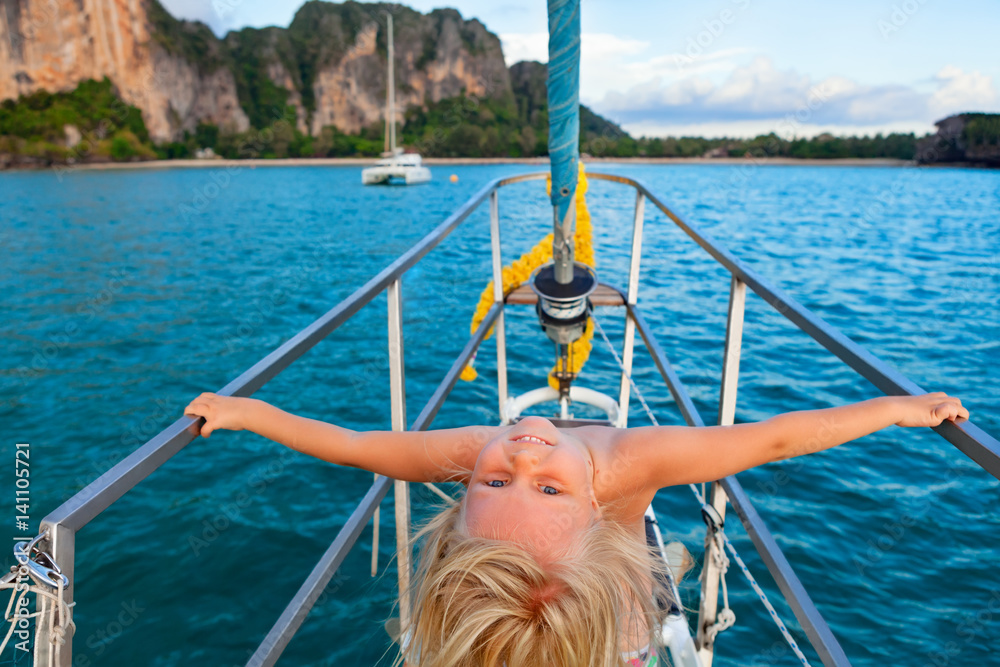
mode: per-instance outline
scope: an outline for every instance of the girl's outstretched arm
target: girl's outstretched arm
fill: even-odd
[[[634,482],[638,488],[654,489],[677,484],[713,481],[762,464],[820,451],[848,442],[892,425],[907,426],[936,426],[946,419],[967,418],[969,414],[958,399],[939,392],[917,396],[882,397],[840,407],[787,413],[756,423],[696,428],[684,427],[645,427],[622,430],[615,443],[616,458],[638,477]]]
[[[206,439],[216,429],[237,430],[246,429],[303,453],[335,464],[359,468],[401,480],[418,482],[450,480],[463,481],[454,472],[472,469],[480,451],[495,435],[497,427],[477,426],[421,432],[404,432],[382,431],[357,432],[327,423],[290,414],[257,399],[220,396],[212,393],[203,393],[184,409],[185,416],[206,419],[199,432]]]

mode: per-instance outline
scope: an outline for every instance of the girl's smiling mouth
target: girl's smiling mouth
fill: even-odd
[[[536,436],[530,435],[521,435],[511,440],[511,442],[531,442],[539,444],[549,446],[553,444]]]

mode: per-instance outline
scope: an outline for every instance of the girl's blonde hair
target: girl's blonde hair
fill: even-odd
[[[656,653],[653,637],[658,635],[659,615],[655,599],[670,600],[670,594],[662,583],[665,564],[634,534],[612,521],[598,521],[579,537],[571,554],[554,564],[544,567],[524,549],[510,542],[469,536],[464,528],[462,502],[443,511],[421,530],[415,539],[423,542],[419,564],[413,585],[410,629],[404,629],[403,656],[413,667],[553,667],[616,667],[626,664],[620,653],[650,646],[650,653]]]

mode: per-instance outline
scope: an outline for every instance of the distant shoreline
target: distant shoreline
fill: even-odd
[[[370,166],[376,158],[278,158],[272,159],[191,159],[157,160],[138,162],[112,162],[80,164],[67,166],[13,168],[9,170],[50,170],[73,171],[136,169],[261,167],[329,166]],[[880,158],[805,159],[784,157],[764,158],[610,158],[584,157],[583,162],[587,164],[615,163],[628,164],[699,165],[807,166],[840,166],[901,167],[915,164],[907,160]],[[549,165],[548,157],[528,158],[423,158],[427,166],[521,164],[526,165]]]

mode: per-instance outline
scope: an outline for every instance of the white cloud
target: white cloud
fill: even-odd
[[[598,61],[625,56],[634,56],[642,53],[650,46],[649,42],[635,39],[625,39],[609,33],[582,33],[581,38],[581,66],[588,61]]]
[[[501,43],[505,61],[508,67],[517,62],[528,60],[532,60],[546,63],[548,58],[548,32],[535,32],[533,33],[506,33],[500,35]]]
[[[587,104],[594,104],[611,92],[670,79],[679,79],[683,77],[723,75],[733,70],[736,57],[747,54],[750,50],[741,48],[723,49],[694,58],[678,53],[642,57],[652,46],[649,42],[636,39],[626,39],[607,33],[582,33],[581,38],[581,99]],[[523,60],[532,60],[545,63],[548,57],[548,32],[506,33],[500,35],[505,61],[508,66]]]
[[[679,123],[647,121],[622,124],[623,129],[635,137],[644,136],[693,136],[711,138],[751,138],[773,132],[785,138],[799,137],[806,138],[826,133],[837,135],[873,136],[879,133],[886,134],[894,132],[907,133],[913,132],[919,136],[934,131],[933,124],[917,121],[870,125],[844,124],[817,124],[805,123],[795,126],[792,133],[788,134],[789,126],[785,119],[759,119],[738,121],[714,121],[687,123]]]
[[[715,72],[730,72],[736,65],[736,57],[752,53],[751,49],[741,48],[722,49],[694,57],[681,53],[669,53],[656,57],[644,62],[635,62],[625,64],[631,74],[637,75],[641,72],[647,72],[647,79],[656,76],[674,78],[681,78],[687,76],[703,75]]]
[[[752,112],[762,111],[769,112],[776,108],[793,108],[802,101],[804,92],[808,91],[810,87],[809,77],[790,71],[777,71],[768,58],[759,55],[749,66],[736,68],[724,84],[709,91],[705,98],[707,106],[721,107],[742,106]]]
[[[597,62],[640,54],[649,47],[649,43],[641,40],[623,38],[607,33],[581,33],[581,69],[589,62]],[[523,60],[533,60],[545,63],[548,59],[548,32],[534,32],[532,33],[505,33],[500,35],[505,61],[508,66]]]
[[[979,72],[965,72],[954,66],[948,65],[941,69],[934,78],[940,87],[931,96],[929,104],[930,110],[938,117],[944,117],[958,110],[971,111],[981,111],[997,108],[999,100],[991,78]]]
[[[812,86],[809,77],[790,71],[777,71],[767,57],[757,57],[749,65],[732,69],[723,82],[716,83],[701,75],[689,76],[663,85],[657,79],[635,86],[624,92],[614,91],[607,94],[601,103],[596,106],[598,110],[605,110],[629,121],[656,120],[666,117],[683,122],[696,122],[710,120],[738,120],[774,116],[803,107],[813,114],[818,100],[825,99],[825,94],[820,88]],[[843,88],[845,83],[837,81],[838,87]]]
[[[271,0],[161,0],[164,7],[174,16],[180,19],[200,21],[208,25],[216,35],[222,36],[230,30],[237,30],[246,26],[261,27],[273,25],[287,27],[302,2],[275,2]]]
[[[606,49],[602,54],[598,49],[588,52],[588,44],[585,38],[581,64],[581,99],[588,104],[596,104],[610,92],[627,90],[635,86],[662,85],[666,82],[679,81],[690,78],[713,80],[723,77],[735,67],[737,58],[748,53],[747,49],[726,49],[695,59],[688,58],[682,54],[668,54],[629,60],[621,56],[614,56]],[[629,47],[622,45],[622,51]]]
[[[945,67],[935,78],[936,90],[923,92],[906,85],[863,85],[839,75],[815,82],[807,75],[791,69],[779,71],[767,57],[757,57],[750,64],[733,68],[724,80],[716,82],[700,74],[667,81],[661,76],[627,88],[610,91],[593,107],[632,131],[649,134],[655,128],[714,128],[731,127],[734,131],[753,132],[755,128],[766,128],[787,136],[817,134],[830,128],[855,128],[849,132],[886,131],[891,127],[915,131],[929,130],[934,120],[960,111],[996,109],[998,98],[991,78],[978,72],[965,72],[955,67]]]
[[[164,0],[162,4],[175,18],[193,21],[200,21],[206,24],[217,34],[223,34],[229,27],[228,23],[220,13],[213,7],[213,3],[202,0]],[[223,6],[228,7],[228,3],[234,0],[224,0],[227,4]]]

